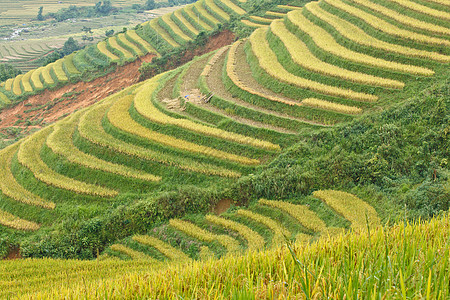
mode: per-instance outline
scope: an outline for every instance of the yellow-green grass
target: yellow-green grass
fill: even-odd
[[[153,161],[167,165],[173,166],[184,170],[211,175],[216,175],[226,177],[240,177],[240,173],[210,164],[198,162],[184,158],[172,156],[164,153],[154,151],[119,140],[106,133],[103,128],[101,122],[103,116],[107,111],[111,105],[110,100],[114,100],[118,95],[114,95],[106,99],[101,104],[91,108],[81,118],[78,126],[78,130],[81,136],[89,141],[102,147],[108,148],[114,151],[149,161]]]
[[[78,71],[73,63],[73,57],[75,54],[73,53],[65,57],[64,58],[64,65],[70,74],[80,74],[80,72]]]
[[[173,47],[179,47],[180,45],[175,41],[173,39],[158,23],[158,19],[152,19],[149,24],[152,28],[153,29],[165,40]]]
[[[253,21],[242,19],[244,20],[241,20],[242,23],[248,26],[258,28],[265,27],[269,26],[267,25],[262,24],[251,22]]]
[[[0,91],[0,103],[7,104],[11,103],[11,100],[4,94]]]
[[[235,68],[237,64],[236,59],[236,52],[239,46],[242,42],[242,39],[234,43],[231,47],[228,53],[228,58],[226,66],[227,75],[237,87],[249,93],[268,99],[272,101],[278,102],[292,106],[295,105],[300,105],[299,103],[292,101],[288,101],[282,98],[265,94],[260,92],[245,84],[239,79],[238,74]]]
[[[50,68],[53,66],[50,64],[46,65],[48,66],[43,67],[42,72],[43,73],[41,73],[45,83],[49,85],[53,85],[55,83],[51,75],[50,74]]]
[[[190,222],[184,221],[177,219],[171,219],[169,222],[170,226],[188,235],[201,241],[209,242],[216,241],[218,242],[227,249],[227,255],[236,254],[241,253],[241,248],[238,241],[231,237],[232,236],[222,234],[222,235],[215,234],[211,232],[205,230]]]
[[[285,46],[294,62],[306,69],[318,73],[368,85],[379,86],[390,88],[395,88],[400,89],[404,87],[404,83],[396,80],[393,80],[352,71],[326,63],[316,57],[303,42],[288,30],[285,26],[283,20],[276,20],[270,25],[270,29],[282,42],[284,46]]]
[[[16,76],[13,83],[12,90],[15,95],[20,95],[22,94],[21,81],[24,75],[23,74],[19,74],[21,75]]]
[[[100,41],[102,42],[97,43],[97,47],[99,51],[108,57],[112,61],[117,61],[121,59],[113,53],[108,50],[107,47],[107,43],[104,41]]]
[[[173,31],[175,34],[185,41],[193,40],[189,37],[189,36],[182,31],[175,22],[174,23],[170,17],[170,14],[166,14],[161,17],[162,21],[168,25]]]
[[[206,23],[195,14],[192,9],[194,5],[195,4],[190,4],[183,8],[186,13],[196,22],[203,28],[208,31],[213,29],[212,28],[209,24]]]
[[[329,238],[324,238],[310,244],[296,243],[291,247],[299,263],[294,260],[287,247],[248,253],[243,256],[229,256],[219,260],[197,261],[187,264],[171,264],[162,269],[137,261],[57,261],[61,266],[53,267],[55,260],[17,260],[4,262],[2,272],[8,279],[2,285],[4,293],[9,293],[12,284],[18,293],[31,292],[33,294],[23,295],[23,299],[169,299],[173,298],[194,299],[237,299],[306,299],[305,293],[312,299],[409,299],[446,299],[449,292],[449,274],[448,270],[450,227],[448,215],[426,222],[400,223],[388,228],[376,228],[369,233],[347,234]],[[302,287],[301,282],[306,282],[304,273],[308,274],[309,289]],[[16,288],[21,283],[24,287],[24,291]],[[136,270],[137,266],[150,268]],[[55,281],[50,276],[57,273]],[[80,270],[83,275],[75,276]],[[128,263],[131,270],[125,269]],[[23,269],[28,271],[24,276]]]
[[[358,18],[362,20],[371,26],[390,35],[397,36],[402,38],[411,40],[422,43],[439,45],[450,46],[450,41],[443,39],[430,36],[418,33],[413,31],[400,28],[382,19],[353,6],[345,3],[339,0],[337,1],[323,0],[327,3]],[[449,62],[450,58],[447,58],[448,59],[443,61]]]
[[[230,132],[217,128],[196,123],[188,119],[175,118],[165,114],[156,108],[153,104],[151,99],[153,94],[160,84],[157,77],[154,77],[142,86],[136,94],[134,101],[135,109],[142,115],[151,121],[166,125],[172,125],[193,131],[202,134],[216,137],[242,144],[246,144],[255,147],[271,150],[280,150],[280,146],[269,142],[242,135]]]
[[[112,197],[117,196],[118,192],[110,189],[104,188],[100,186],[79,181],[60,174],[53,170],[42,161],[40,154],[41,148],[47,137],[53,129],[52,127],[48,127],[28,137],[21,143],[18,153],[18,161],[32,172],[35,178],[49,185],[75,192],[77,193],[93,195],[105,197]]]
[[[18,150],[19,144],[16,143],[0,151],[0,189],[3,194],[12,199],[16,201],[30,205],[51,209],[55,209],[55,203],[43,199],[27,190],[21,185],[17,182],[12,173],[10,167],[12,159],[15,154]]]
[[[14,82],[14,78],[10,78],[6,80],[4,88],[6,89],[4,90],[10,91],[12,90],[13,82]]]
[[[221,0],[221,4],[222,3],[231,9],[231,10],[239,15],[243,15],[247,12],[240,7],[232,2],[233,1],[227,0]]]
[[[440,4],[441,5],[450,6],[450,2],[449,2],[446,0],[424,0],[432,3]]]
[[[278,8],[291,10],[300,9],[301,9],[301,7],[289,5],[277,5]]]
[[[301,104],[311,107],[318,108],[326,110],[335,111],[340,113],[349,114],[358,114],[362,113],[362,109],[357,107],[345,105],[328,101],[314,98],[307,98],[302,100]]]
[[[144,263],[140,260],[126,260],[114,259],[92,260],[80,260],[50,259],[45,258],[41,259],[30,259],[8,260],[3,261],[0,265],[0,298],[5,299],[18,297],[22,295],[44,289],[49,285],[62,287],[71,284],[81,283],[102,278],[115,278],[121,274],[135,271],[137,272],[148,271],[162,265]]]
[[[147,235],[136,235],[138,236],[133,236],[133,240],[141,244],[146,245],[152,247],[156,249],[168,258],[173,261],[181,262],[184,261],[189,261],[190,259],[185,253],[158,239]]]
[[[225,20],[228,21],[230,20],[230,16],[218,6],[215,4],[213,0],[201,0],[201,1],[215,13]]]
[[[147,261],[144,263],[157,263],[158,261],[150,256],[147,255],[143,253],[132,249],[121,244],[114,244],[110,246],[111,250],[119,252],[128,256],[134,260],[138,260]]]
[[[307,206],[303,205],[297,205],[284,201],[273,201],[264,199],[260,199],[259,202],[261,204],[280,209],[287,213],[296,219],[301,224],[307,228],[316,232],[326,232],[327,228],[323,220],[318,217],[316,213],[310,210]]]
[[[252,20],[267,24],[267,25],[271,23],[274,19],[270,19],[258,16],[250,16],[249,19]],[[261,25],[260,23],[259,25]]]
[[[259,28],[254,31],[250,37],[251,48],[258,60],[260,67],[271,76],[283,82],[302,88],[314,91],[318,93],[360,101],[375,101],[379,98],[376,96],[337,87],[328,85],[297,76],[290,73],[279,63],[276,55],[270,47],[266,38],[267,29],[263,28]]]
[[[244,209],[238,209],[237,214],[260,223],[268,227],[274,234],[271,242],[271,246],[274,247],[278,246],[286,242],[286,238],[290,238],[291,232],[285,227],[280,223],[270,218],[260,214],[252,212],[252,211]]]
[[[128,47],[132,49],[137,56],[143,56],[144,54],[140,48],[133,43],[129,41],[124,33],[121,33],[117,35],[117,39],[122,43]]]
[[[209,260],[214,258],[214,253],[208,248],[210,247],[204,246],[200,246],[199,256],[201,260]]]
[[[199,32],[188,20],[187,21],[183,15],[182,16],[181,10],[175,10],[173,14],[187,29],[195,35],[198,35],[199,33]]]
[[[25,220],[15,216],[7,212],[0,209],[0,225],[1,225],[15,229],[19,230],[30,231],[34,231],[39,229],[40,227],[37,223]]]
[[[137,34],[135,30],[127,30],[126,35],[137,43],[141,45],[148,53],[151,53],[158,54],[156,50],[146,41]]]
[[[42,82],[40,78],[40,76],[44,67],[39,67],[41,68],[36,69],[32,72],[31,79],[31,81],[36,89],[43,89],[44,87]]]
[[[35,71],[33,70],[31,70],[24,74],[24,75],[21,80],[22,81],[22,85],[24,90],[24,92],[32,92],[33,90],[33,88],[30,82],[32,73]]]
[[[415,1],[403,0],[391,0],[391,1],[409,9],[413,10],[420,13],[425,14],[438,19],[446,20],[450,20],[450,13],[443,11],[431,8],[427,6],[421,4]],[[445,5],[449,5],[447,1]]]
[[[214,224],[222,226],[226,228],[237,232],[248,241],[247,249],[251,251],[254,250],[258,250],[264,248],[265,242],[263,237],[248,227],[240,223],[220,217],[213,215],[208,215],[204,218],[208,221]]]
[[[63,59],[58,59],[60,60],[55,61],[52,66],[58,80],[58,81],[63,82],[68,81],[68,77],[63,68]]]
[[[365,0],[350,0],[357,4],[362,5],[368,8],[373,11],[380,13],[395,21],[406,25],[410,27],[427,31],[438,34],[445,35],[450,35],[450,28],[445,27],[430,23],[402,14],[395,10],[390,9],[384,6]]]
[[[69,161],[76,164],[89,168],[108,172],[126,177],[130,177],[147,181],[160,181],[161,177],[150,174],[131,168],[102,160],[96,157],[85,153],[77,149],[73,143],[72,136],[75,130],[81,115],[81,113],[77,112],[69,118],[59,122],[54,126],[54,130],[48,137],[46,142],[50,149],[55,153],[65,157]]]
[[[376,67],[395,71],[405,73],[424,76],[432,76],[435,72],[429,69],[417,66],[403,64],[374,57],[351,50],[341,45],[326,31],[322,28],[310,22],[307,18],[303,16],[301,10],[296,10],[288,13],[287,18],[297,27],[311,37],[315,44],[320,48],[336,56],[341,57],[347,60]]]
[[[267,11],[265,14],[265,15],[270,16],[278,17],[283,18],[285,15],[285,13],[276,12],[272,11]]]
[[[203,6],[204,0],[201,0],[194,3],[194,7],[195,7],[199,14],[214,24],[219,24],[220,22],[206,10]]]
[[[194,143],[183,140],[154,131],[147,128],[134,121],[128,113],[128,111],[133,101],[133,95],[129,95],[121,98],[112,105],[107,115],[109,120],[113,126],[124,131],[160,144],[182,150],[214,157],[235,162],[242,164],[251,165],[259,164],[259,160],[254,159],[234,154],[229,153],[202,145],[198,145]]]
[[[374,227],[380,226],[380,221],[377,213],[373,207],[364,201],[354,195],[342,191],[328,190],[313,191],[313,195],[323,201],[352,223],[351,227],[354,229],[366,228],[367,226]]]
[[[135,56],[133,54],[118,44],[117,41],[116,37],[110,37],[108,40],[108,42],[112,48],[116,49],[118,51],[123,55],[125,59],[131,59]]]

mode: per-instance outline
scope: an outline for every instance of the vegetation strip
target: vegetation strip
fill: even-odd
[[[277,36],[282,42],[289,52],[294,62],[308,70],[354,82],[375,86],[381,86],[389,88],[395,88],[400,89],[404,87],[404,83],[396,80],[392,80],[384,78],[347,70],[324,62],[319,59],[312,53],[304,43],[288,30],[286,28],[283,21],[279,20],[280,21],[273,21],[270,26],[271,32]]]
[[[264,238],[248,227],[244,225],[224,218],[212,215],[208,215],[204,218],[210,222],[219,225],[237,232],[241,235],[247,240],[248,244],[248,250],[252,251],[253,250],[258,250],[263,248],[265,244]]]
[[[132,258],[132,259],[137,260],[150,261],[150,263],[158,263],[158,261],[150,256],[147,255],[143,253],[132,249],[123,245],[119,244],[114,244],[109,247],[114,251],[116,251],[124,254]]]
[[[299,29],[311,37],[317,46],[327,52],[350,61],[372,66],[391,70],[399,72],[425,76],[432,76],[435,72],[429,69],[417,66],[403,64],[385,60],[350,50],[336,42],[336,40],[326,31],[322,28],[314,24],[305,17],[303,16],[301,11],[298,10],[287,13],[287,19]]]
[[[366,7],[372,10],[382,14],[396,21],[396,22],[404,24],[412,28],[420,29],[439,34],[446,35],[450,35],[450,28],[443,27],[435,24],[430,23],[414,18],[410,17],[406,15],[390,9],[386,7],[372,2],[367,0],[350,0],[353,2]]]
[[[41,207],[48,209],[55,209],[55,203],[43,199],[27,190],[21,185],[17,182],[12,173],[10,167],[12,159],[18,149],[20,144],[16,143],[0,151],[0,189],[3,194],[7,196],[16,201],[30,205]]]
[[[33,231],[37,230],[41,227],[36,223],[19,218],[7,212],[0,209],[0,225],[10,227],[14,229],[28,231]]]
[[[239,209],[237,212],[237,214],[253,220],[262,224],[268,227],[274,234],[271,243],[271,247],[277,247],[286,243],[286,239],[291,238],[291,232],[281,224],[270,218],[253,212],[249,210]]]
[[[215,234],[205,230],[190,222],[184,221],[177,219],[171,219],[169,222],[170,226],[178,230],[183,232],[188,235],[202,241],[210,242],[215,240],[225,247],[227,250],[228,254],[240,254],[241,250],[239,243],[231,237],[227,235],[221,235]]]
[[[118,94],[104,100],[100,105],[93,107],[83,115],[81,117],[78,129],[81,136],[93,143],[127,155],[133,156],[150,161],[153,161],[185,170],[206,174],[228,177],[240,177],[240,173],[213,165],[171,155],[155,151],[121,141],[111,136],[105,132],[101,124],[102,117],[107,111],[110,105],[111,100],[114,100],[122,94]]]
[[[75,130],[77,124],[80,118],[80,112],[73,114],[69,119],[57,123],[54,127],[54,131],[47,137],[47,145],[56,153],[63,156],[68,160],[73,163],[84,166],[88,168],[95,169],[123,176],[149,181],[160,181],[162,177],[145,173],[141,171],[121,165],[108,162],[78,150],[73,143],[72,136]]]
[[[53,129],[52,127],[48,127],[27,138],[23,141],[19,148],[18,155],[18,159],[21,164],[29,169],[37,179],[49,185],[83,194],[87,194],[105,197],[115,197],[119,192],[83,182],[61,175],[53,170],[44,163],[40,157],[41,147],[50,133]]]
[[[279,146],[266,141],[259,140],[249,137],[229,132],[216,128],[207,126],[197,123],[195,123],[187,119],[182,119],[174,118],[163,113],[156,108],[153,104],[151,98],[160,83],[155,76],[139,89],[134,99],[135,108],[140,114],[152,121],[162,124],[169,124],[197,132],[203,134],[212,136],[236,142],[270,150],[280,150]]]
[[[133,240],[141,244],[156,248],[159,251],[171,260],[176,262],[189,261],[190,259],[188,256],[181,251],[158,239],[147,235],[136,235],[138,236],[133,236]]]
[[[97,46],[98,50],[102,53],[106,55],[107,57],[113,61],[117,61],[121,59],[113,53],[108,50],[107,47],[107,43],[104,41],[102,41],[97,44]]]
[[[252,165],[259,164],[258,160],[249,158],[200,145],[196,144],[153,131],[141,125],[132,119],[128,112],[128,110],[133,101],[134,96],[130,95],[122,98],[113,104],[107,115],[112,125],[127,132],[164,145],[185,151],[198,153],[243,164]]]
[[[315,212],[311,211],[307,206],[301,205],[297,205],[284,201],[274,201],[263,199],[259,199],[258,203],[272,207],[279,208],[293,217],[298,220],[300,224],[301,224],[307,228],[312,230],[315,232],[326,232],[326,224],[317,216]]]
[[[450,46],[450,41],[426,35],[421,34],[416,32],[400,28],[375,16],[353,6],[347,4],[339,0],[337,1],[323,0],[328,4],[338,9],[348,13],[362,20],[371,26],[379,30],[391,35],[415,41],[426,44],[430,44]],[[441,57],[437,52],[433,55],[429,55],[431,59],[438,60],[444,62],[450,62],[450,57]]]
[[[328,95],[346,98],[361,101],[373,101],[378,100],[376,96],[353,91],[348,89],[344,89],[316,82],[311,80],[296,76],[288,72],[279,62],[275,54],[271,49],[265,37],[267,30],[262,28],[259,28],[254,31],[250,37],[250,41],[253,52],[258,59],[260,66],[271,76],[283,82],[320,93]]]
[[[352,228],[355,229],[367,228],[367,226],[374,228],[381,225],[378,215],[373,207],[364,201],[353,195],[342,191],[328,190],[320,190],[313,192],[313,195],[323,201],[352,223]]]

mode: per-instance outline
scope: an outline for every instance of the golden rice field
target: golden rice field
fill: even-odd
[[[227,251],[223,255],[228,256],[246,252],[254,252],[262,249],[275,248],[285,244],[287,240],[293,239],[300,243],[306,243],[319,237],[324,238],[344,232],[345,228],[328,227],[320,217],[306,206],[292,203],[286,200],[276,201],[262,199],[256,204],[247,209],[240,209],[234,213],[228,213],[223,216],[209,214],[205,216],[203,221],[196,220],[197,224],[193,221],[174,219],[170,220],[168,226],[179,232],[183,233],[189,242],[178,241],[176,244],[180,247],[187,243],[199,242],[210,250],[215,249],[214,242],[218,242]],[[314,197],[321,200],[324,205],[328,205],[335,213],[342,216],[351,223],[350,228],[355,231],[369,227],[373,229],[380,227],[380,221],[375,210],[367,203],[354,195],[340,191],[327,190],[313,192]],[[139,244],[133,244],[133,251],[149,248],[157,249],[168,261],[181,261],[191,259],[178,248],[172,241],[172,246],[168,244],[169,240],[166,235],[159,238],[155,235],[156,230],[149,233],[154,236],[133,235],[132,240]],[[115,244],[106,251],[106,257],[117,255],[123,259],[137,259],[138,255],[130,251],[125,240],[122,250]],[[286,227],[293,220],[301,225],[302,231],[298,232],[291,232]],[[217,234],[220,227],[227,234]],[[253,222],[248,224],[241,222],[245,219]],[[238,221],[234,221],[235,217],[243,217]],[[285,216],[293,217],[288,222]],[[269,239],[266,235],[267,231],[271,233]],[[257,213],[265,207],[264,213]],[[142,252],[146,256],[150,252]],[[264,233],[264,237],[259,233]]]
[[[407,223],[401,222],[389,228],[371,228],[370,234],[364,230],[322,239],[310,244],[300,243],[291,244],[290,249],[284,246],[269,250],[248,253],[242,256],[229,256],[221,259],[165,265],[151,264],[144,260],[119,261],[106,259],[102,261],[20,260],[6,262],[1,268],[3,278],[8,280],[2,284],[2,295],[9,296],[21,291],[21,299],[75,299],[80,298],[95,299],[100,297],[117,299],[144,298],[201,298],[208,294],[216,299],[229,299],[234,297],[263,298],[318,298],[328,297],[332,299],[343,297],[382,298],[389,299],[414,297],[420,294],[426,299],[445,299],[449,292],[448,282],[449,278],[447,261],[449,257],[448,244],[441,242],[448,240],[449,216],[445,215],[427,222]],[[376,266],[379,276],[372,276],[375,269],[367,266]],[[35,268],[46,270],[36,274]],[[302,288],[302,282],[311,289]],[[308,271],[302,273],[302,267]]]

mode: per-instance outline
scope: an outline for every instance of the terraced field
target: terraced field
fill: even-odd
[[[51,225],[56,216],[75,204],[87,208],[94,206],[100,214],[110,202],[128,206],[133,201],[167,191],[174,184],[225,187],[270,161],[284,149],[296,143],[302,134],[352,120],[362,114],[381,109],[397,98],[401,100],[403,90],[414,90],[447,68],[450,61],[449,36],[435,28],[450,28],[450,24],[414,11],[407,15],[405,22],[398,22],[406,0],[390,6],[389,13],[379,7],[375,14],[362,7],[363,0],[311,2],[303,8],[292,9],[285,17],[255,30],[249,38],[197,58],[182,67],[162,74],[113,95],[5,149],[0,151],[2,175],[7,180],[0,183],[3,225],[20,230],[32,230]],[[174,250],[171,242],[138,236],[110,249],[120,256],[152,257],[157,260],[173,257],[219,256],[229,252],[239,252],[248,247],[258,249],[281,240],[282,232],[292,237],[311,238],[304,235],[333,234],[338,231],[307,207],[285,202],[261,201],[255,207],[222,217],[211,216],[189,221],[173,220],[161,230],[168,230],[181,238],[194,238],[195,251],[182,248],[183,254]],[[107,68],[112,61],[125,62],[156,48],[148,35],[158,33],[168,48],[186,43],[198,31],[215,26],[232,15],[242,13],[234,5],[204,0],[182,9],[179,13],[150,21],[137,30],[118,35],[57,62],[7,81],[1,91],[7,98],[27,94],[30,90],[53,85],[97,68]],[[368,213],[370,223],[377,223],[376,212],[356,197],[333,191],[314,192],[315,201],[321,200],[340,227],[357,227],[366,222],[360,217]],[[273,222],[275,211],[290,221],[281,226]],[[405,27],[404,23],[416,18],[421,21],[421,27]],[[352,207],[365,209],[352,215]],[[390,26],[376,26],[386,21]],[[448,8],[436,5],[445,13]],[[425,30],[426,22],[432,30]]]
[[[331,236],[343,232],[348,225],[355,231],[369,227],[373,229],[381,225],[375,210],[365,202],[354,195],[339,191],[328,190],[326,191],[316,191],[313,196],[309,198],[305,204],[295,204],[290,201],[275,201],[262,199],[256,204],[246,209],[239,209],[233,213],[227,213],[220,216],[212,215],[184,219],[171,219],[169,223],[156,228],[151,231],[146,235],[137,235],[126,239],[120,244],[115,244],[105,251],[105,256],[116,256],[123,259],[146,259],[153,262],[162,261],[174,261],[192,259],[206,259],[230,255],[242,254],[246,251],[254,251],[269,248],[275,248],[289,240],[307,243],[322,236]],[[311,203],[316,208],[321,202],[326,208],[326,213],[321,212],[322,216],[334,216],[331,222],[329,217],[327,223],[309,208]]]
[[[30,72],[26,78],[19,77],[14,88],[6,84],[3,88],[0,84],[0,91],[8,100],[0,102],[0,108],[7,104],[19,102],[26,96],[68,81],[69,79],[80,80],[82,72],[90,72],[107,68],[113,63],[120,64],[133,61],[138,57],[151,53],[157,55],[164,54],[172,48],[177,47],[191,41],[202,31],[211,31],[216,25],[230,20],[230,16],[240,16],[246,13],[245,9],[231,1],[222,1],[220,7],[213,1],[207,1],[201,1],[142,24],[137,30],[128,30],[124,33],[120,33],[74,54],[58,61],[50,67],[34,69],[32,62],[29,68],[23,69]],[[53,50],[46,45],[21,43],[14,46],[0,46],[0,60],[6,60],[10,63],[12,58],[15,63],[29,63],[30,59],[35,57],[38,51],[41,56]],[[33,77],[33,84],[28,84],[29,77]],[[38,47],[39,50],[32,50]]]

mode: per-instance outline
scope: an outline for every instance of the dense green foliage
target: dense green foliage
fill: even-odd
[[[0,66],[0,82],[6,81],[7,79],[16,77],[18,75],[22,73],[20,70],[9,64],[1,63]]]
[[[102,1],[97,2],[94,6],[83,6],[77,7],[79,6],[72,5],[67,8],[63,8],[59,10],[55,13],[51,13],[47,14],[44,18],[53,18],[59,22],[69,19],[78,18],[87,18],[103,16],[109,15],[115,13],[117,13],[118,9],[113,7],[110,0],[104,0],[102,4]],[[40,9],[41,17],[43,12]]]

